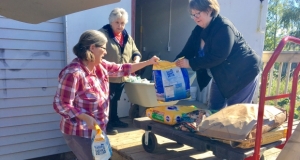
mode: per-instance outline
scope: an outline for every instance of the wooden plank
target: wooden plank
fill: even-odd
[[[40,69],[36,70],[32,69],[26,70],[25,69],[16,71],[12,70],[6,70],[2,69],[1,71],[0,69],[0,79],[29,79],[36,78],[40,79],[45,78],[58,78],[59,72],[60,74],[61,69],[50,69],[52,70],[46,69]]]
[[[291,136],[280,153],[277,159],[278,160],[296,160],[300,159],[299,149],[300,147],[300,124],[298,124],[297,128],[296,128]]]
[[[43,22],[44,23],[64,23],[64,16],[56,18]],[[3,18],[10,19],[0,15],[0,18],[2,18],[5,19]]]
[[[269,78],[270,80],[268,84],[267,83],[268,87],[267,85],[268,91],[266,95],[267,96],[271,96],[272,93],[271,93],[273,86],[273,80],[272,82],[273,78],[274,73],[273,75],[274,70],[274,66],[272,66],[269,72]]]
[[[24,152],[17,152],[13,154],[10,154],[0,155],[0,159],[3,160],[15,160],[28,159],[45,156],[50,155],[52,155],[66,152],[70,151],[70,150],[67,145],[59,145],[61,146],[57,146],[45,148],[41,148],[33,150],[29,150]]]
[[[40,105],[42,106],[46,105],[49,106],[50,104],[50,107],[53,103],[54,96],[46,96],[42,97],[42,96],[40,97],[32,97],[18,98],[18,102],[16,105],[16,99],[12,98],[8,99],[2,99],[0,103],[0,109],[9,108],[14,109],[12,108],[27,107]]]
[[[40,123],[36,123],[23,125],[19,125],[4,127],[1,128],[0,137],[7,136],[12,136],[22,134],[26,134],[34,132],[48,131],[51,130],[59,130],[59,125],[60,121],[57,120],[55,121]]]
[[[36,88],[32,87],[30,88],[12,89],[0,89],[0,98],[15,98],[26,97],[43,96],[54,96],[56,92],[57,88],[57,86],[52,86],[54,87],[40,87]],[[24,94],[25,93],[27,94]]]
[[[1,50],[2,54],[0,54],[0,58],[2,58],[6,60],[12,59],[17,60],[31,60],[35,59],[42,60],[61,60],[65,59],[65,52],[63,51],[59,51],[35,50],[27,50],[9,49],[3,49]]]
[[[57,136],[59,137],[52,138],[50,138],[54,136],[48,134],[48,137],[42,137],[46,139],[35,140],[27,142],[20,142],[16,141],[15,140],[16,144],[5,145],[1,145],[0,148],[0,155],[9,154],[13,154],[17,152],[25,152],[29,150],[33,150],[43,148],[53,147],[67,144],[62,136],[62,133],[55,133],[56,137]],[[17,138],[18,140],[18,136],[12,136],[13,138]],[[40,137],[42,135],[37,135],[37,137]],[[34,133],[32,135],[33,137],[36,134]],[[27,136],[30,136],[31,139],[31,135],[29,135]],[[52,132],[50,131],[50,133],[54,133]],[[22,138],[22,135],[21,136]]]
[[[26,69],[62,69],[65,65],[65,61],[63,60],[2,60],[4,61],[0,61],[0,69],[8,69],[12,71],[18,72],[19,70]]]
[[[276,62],[296,62],[296,63],[300,62],[300,52],[298,51],[284,51],[282,52],[281,53],[276,60]],[[262,57],[262,62],[268,62],[274,52],[272,51],[264,51]]]
[[[277,148],[274,148],[270,149],[264,152],[264,154],[263,154],[265,158],[265,160],[274,160],[276,159],[281,151],[282,150]],[[272,159],[271,158],[272,156]]]
[[[0,125],[1,131],[3,127],[17,126],[21,125],[34,124],[47,122],[60,121],[61,117],[59,114],[55,113],[47,113],[47,114],[29,115],[28,116],[12,117],[0,118]],[[59,122],[58,123],[59,125]]]
[[[160,150],[158,154],[160,159],[171,159],[184,156],[188,156],[197,155],[201,157],[201,159],[206,158],[207,158],[207,156],[203,156],[203,154],[210,154],[210,156],[214,157],[214,155],[210,152],[200,152],[193,148],[185,145],[181,146],[173,142],[174,143],[169,143],[163,144],[160,146],[159,147]]]
[[[290,80],[290,76],[286,76],[285,85],[284,93],[287,94],[288,92],[288,84],[290,83],[288,83]],[[291,67],[292,63],[288,63],[288,65],[286,71],[286,75],[290,75],[291,71]]]
[[[15,117],[20,116],[24,116],[40,114],[54,113],[55,112],[52,105],[44,105],[42,106],[32,106],[28,107],[10,108],[0,109],[0,118]]]
[[[58,0],[54,0],[50,1],[46,0],[44,1],[28,0],[21,3],[19,0],[2,0],[0,2],[1,8],[0,13],[4,16],[17,20],[29,23],[40,23],[45,21],[51,19],[82,11],[97,7],[106,5],[118,2],[121,0],[100,0],[83,1],[63,0],[65,1]],[[82,18],[77,14],[73,16],[78,16],[76,20]]]
[[[47,139],[59,138],[63,136],[62,135],[61,131],[57,129],[57,130],[48,131],[40,132],[36,132],[25,134],[21,134],[17,136],[10,136],[0,137],[0,142],[1,146],[11,145],[14,144],[18,144],[30,142],[42,140]]]
[[[56,18],[46,21],[47,22],[42,22],[45,23],[62,23],[63,25],[64,21],[64,16]]]
[[[60,42],[64,42],[64,34],[62,33],[54,32],[36,31],[23,30],[15,29],[0,28],[0,33],[1,33],[0,37],[1,39],[20,40],[26,40],[41,41]]]
[[[61,23],[51,23],[45,22],[38,24],[31,24],[25,23],[10,19],[6,18],[1,18],[0,28],[18,29],[23,30],[43,31],[53,32],[62,33],[64,25]]]
[[[139,130],[129,131],[130,134],[128,135],[128,132],[127,132],[121,133],[115,136],[109,136],[110,141],[112,145],[114,153],[113,155],[116,154],[120,155],[125,159],[132,159],[136,160],[141,159],[145,160],[156,159],[169,159],[177,157],[185,156],[190,155],[199,155],[199,153],[200,152],[195,149],[189,146],[183,145],[179,145],[175,142],[171,140],[158,135],[156,135],[159,145],[158,143],[158,148],[156,152],[151,154],[144,151],[143,147],[141,145],[141,138],[144,131]],[[129,138],[135,137],[137,138],[131,140],[131,143],[124,144],[120,144],[122,143],[122,139],[124,140],[128,138],[128,136],[131,136]],[[205,155],[208,154],[212,155],[211,152],[206,152],[205,151]],[[200,155],[204,155],[204,154],[200,154]],[[200,157],[203,158],[204,156]]]
[[[212,153],[213,152],[207,152],[209,153],[205,153],[201,155],[197,154],[198,155],[184,155],[170,159],[168,160],[192,160],[199,159],[200,156],[202,160],[203,158],[207,160],[221,160],[219,159],[214,157]]]
[[[64,51],[64,47],[65,47],[63,42],[52,42],[42,41],[24,40],[16,40],[4,39],[0,39],[0,48],[3,49],[8,49],[33,50],[39,50],[60,51]]]
[[[28,88],[35,87],[33,88],[40,87],[53,87],[58,86],[58,82],[57,78],[48,78],[44,79],[17,79],[5,80],[0,80],[0,89],[18,88]]]

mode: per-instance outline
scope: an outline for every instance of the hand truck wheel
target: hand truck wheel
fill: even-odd
[[[145,151],[149,153],[153,153],[155,150],[157,146],[157,140],[156,136],[152,133],[153,132],[145,131],[148,132],[148,140],[147,143],[148,141],[147,145],[145,139],[146,139],[146,135],[147,133],[144,133],[142,137],[142,144]]]

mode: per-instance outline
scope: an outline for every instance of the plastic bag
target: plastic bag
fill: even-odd
[[[125,81],[127,82],[138,83],[148,83],[146,84],[150,83],[150,81],[146,79],[142,79],[138,76],[134,76],[130,75],[131,76],[125,77]]]
[[[188,113],[185,113],[182,115],[180,123],[175,126],[175,129],[179,130],[186,131],[194,132],[199,131],[200,125],[203,120],[206,120],[204,119],[212,114],[209,110],[203,109],[199,109]]]
[[[211,115],[212,114],[209,110],[205,109],[199,109],[188,113],[184,113],[181,118],[181,121],[184,122],[190,122],[188,123],[196,122],[198,126],[206,117],[207,117]]]
[[[160,101],[165,102],[178,100],[185,99],[190,97],[190,88],[189,75],[187,69],[177,67],[175,63],[173,62],[163,61],[159,61],[158,64],[153,65],[153,74],[155,85],[157,100]]]
[[[92,133],[92,152],[94,159],[95,160],[108,160],[112,155],[112,151],[109,140],[105,133],[103,132],[102,131],[98,125],[95,126],[96,130],[93,130]]]

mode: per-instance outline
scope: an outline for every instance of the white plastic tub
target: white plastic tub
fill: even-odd
[[[179,101],[164,102],[160,102],[160,103],[157,101],[155,87],[154,88],[154,83],[136,83],[126,82],[125,85],[125,91],[131,103],[136,104],[140,106],[147,107],[154,107],[168,105],[173,105],[177,103]]]

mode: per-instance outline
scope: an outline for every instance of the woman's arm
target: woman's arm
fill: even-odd
[[[76,91],[78,90],[78,77],[73,74],[69,73],[64,75],[59,79],[59,84],[57,89],[56,94],[54,98],[53,107],[55,111],[64,117],[64,118],[69,119],[73,118],[82,113],[79,108],[77,108],[73,106],[73,102],[75,98]]]
[[[150,59],[142,62],[136,63],[130,63],[122,64],[118,64],[111,62],[105,61],[105,59],[102,63],[102,65],[104,65],[107,70],[110,77],[117,77],[128,76],[132,73],[136,72],[136,71],[141,69],[149,65],[151,65],[156,64],[159,60],[159,58],[155,56],[154,56]]]
[[[131,66],[131,73],[135,73],[134,72],[143,68],[147,66],[152,65],[158,63],[159,59],[158,57],[154,56],[150,59],[142,62],[136,63],[131,64],[132,68]]]
[[[177,55],[174,61],[178,59],[179,58],[183,57],[188,58],[188,59],[193,57],[195,50],[195,48],[200,48],[196,46],[200,44],[200,35],[202,31],[202,29],[198,26],[196,26],[192,32],[185,45],[181,52]]]

